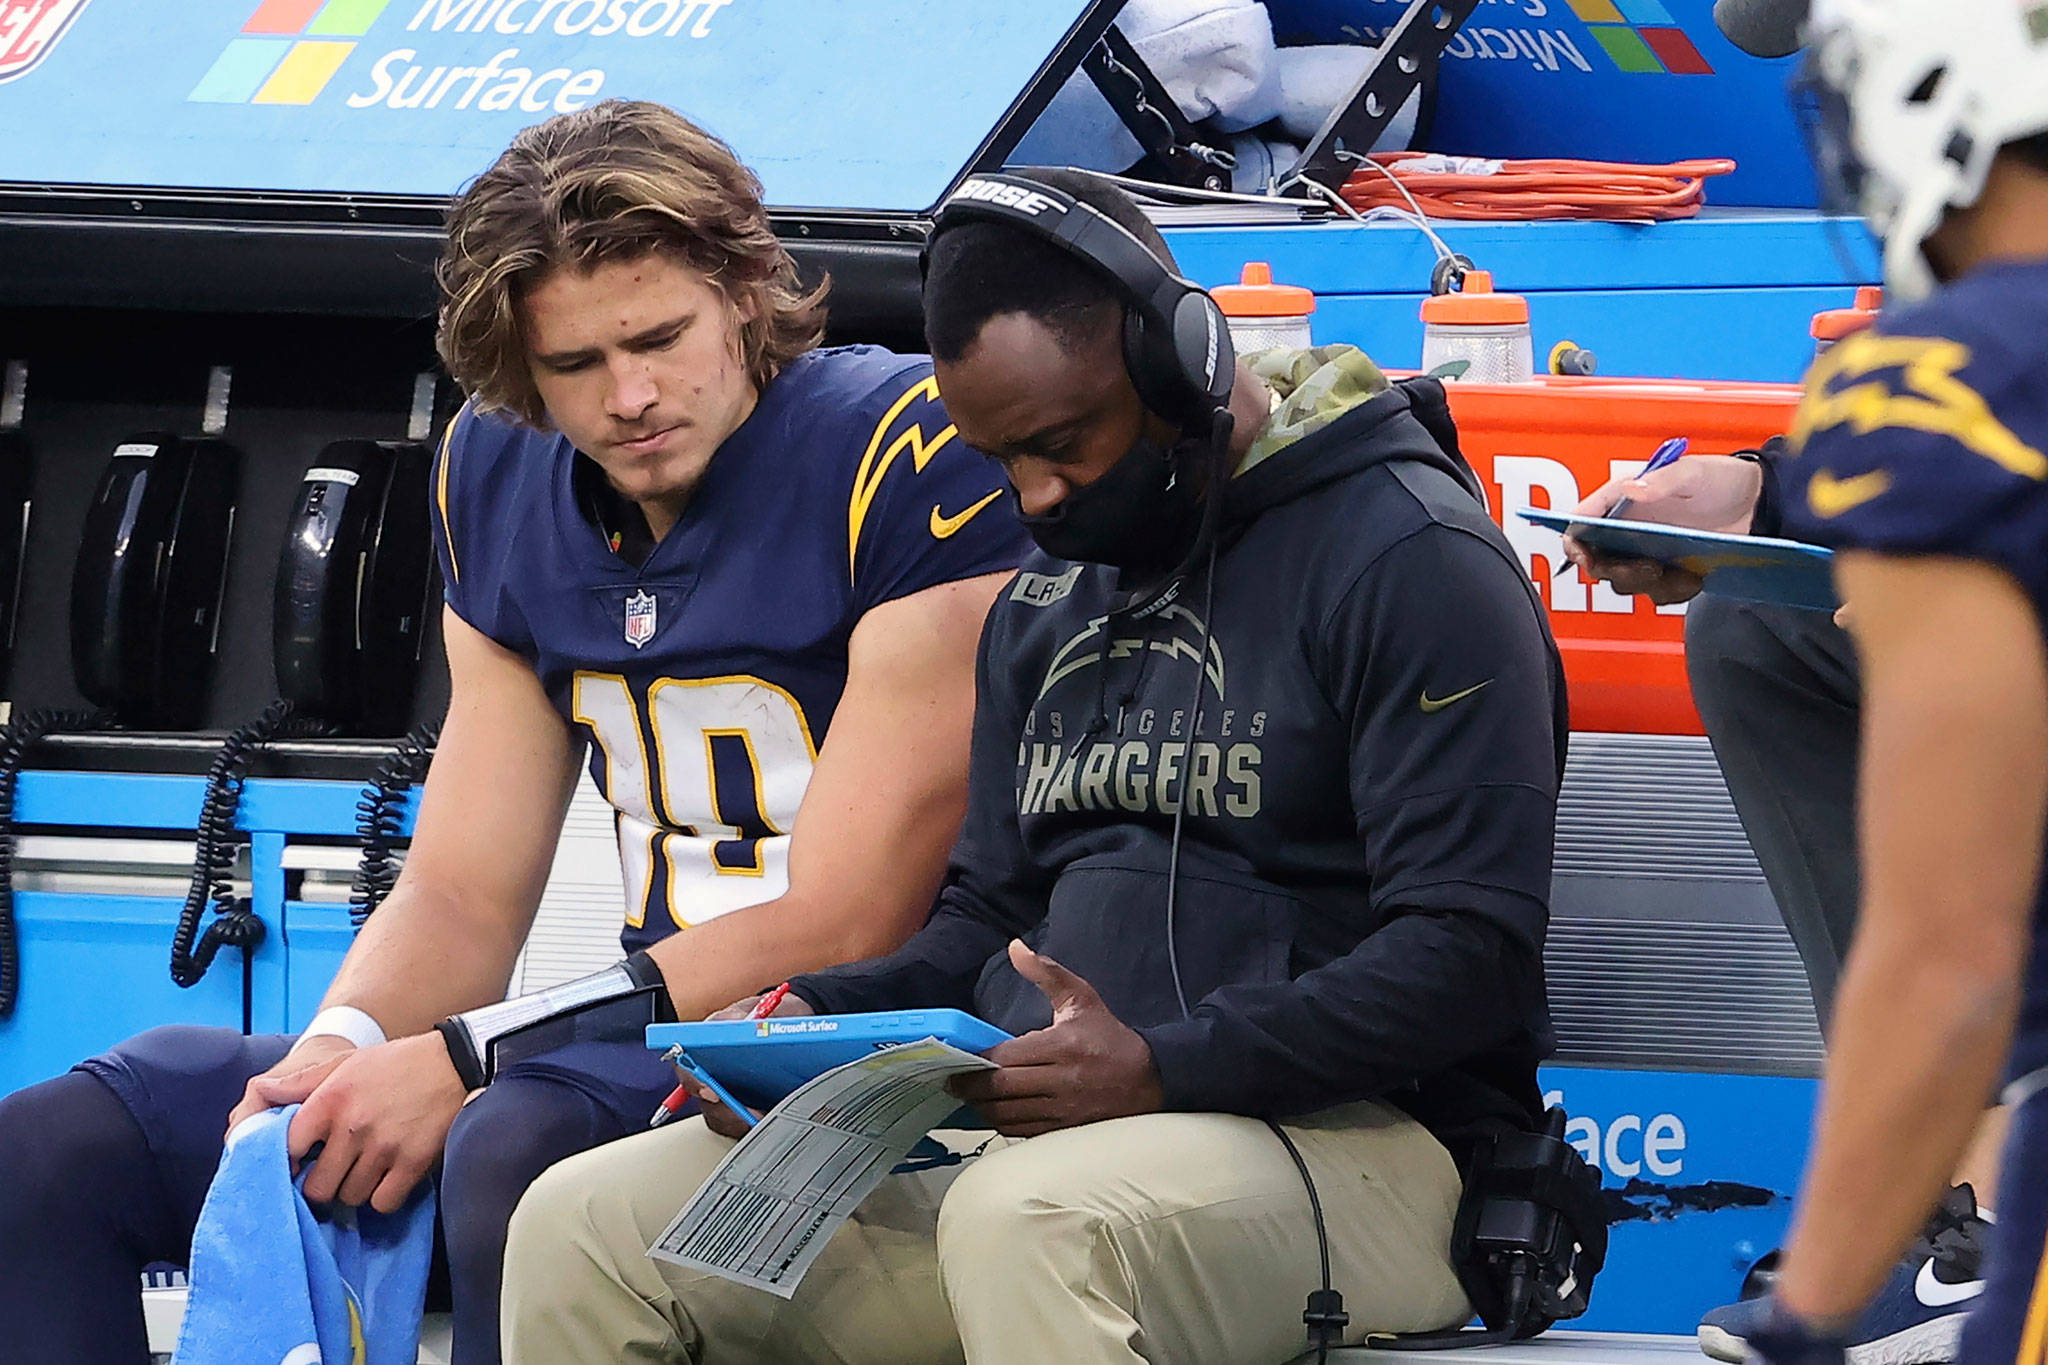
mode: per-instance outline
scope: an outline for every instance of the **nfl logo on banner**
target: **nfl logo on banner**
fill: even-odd
[[[657,599],[643,589],[628,597],[625,602],[624,639],[636,649],[644,647],[655,635],[657,627]]]
[[[22,76],[39,64],[86,6],[89,0],[0,0],[0,83]]]

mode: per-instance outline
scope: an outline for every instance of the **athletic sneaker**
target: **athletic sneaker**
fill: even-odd
[[[1969,1185],[1950,1188],[1920,1238],[1894,1270],[1851,1335],[1847,1351],[1848,1365],[1946,1365],[1957,1358],[1960,1335],[1967,1309],[1984,1288],[1981,1267],[1987,1219],[1979,1214]],[[1701,1320],[1697,1337],[1702,1351],[1713,1359],[1738,1365],[1746,1359],[1746,1338],[1764,1314],[1767,1299],[1759,1296],[1711,1311]]]

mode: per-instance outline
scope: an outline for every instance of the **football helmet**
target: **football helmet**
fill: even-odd
[[[2048,131],[2048,0],[1814,0],[1807,30],[1809,54],[1794,90],[1806,119],[1825,206],[1840,212],[1860,212],[1883,242],[1884,281],[1891,297],[1910,301],[1930,293],[1937,281],[1921,247],[1949,210],[1969,206],[1980,196],[1992,159],[2005,143]]]

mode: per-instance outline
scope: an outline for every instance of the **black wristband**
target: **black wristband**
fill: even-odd
[[[676,1017],[659,968],[644,950],[600,971],[537,992],[466,1011],[436,1025],[459,1077],[472,1091],[488,1084],[494,1075],[502,1042],[586,1010],[643,998],[653,1022],[670,1022]]]
[[[446,1019],[435,1024],[434,1028],[442,1036],[451,1061],[458,1076],[467,1091],[479,1090],[488,1084],[489,1077],[467,1029],[455,1019]]]

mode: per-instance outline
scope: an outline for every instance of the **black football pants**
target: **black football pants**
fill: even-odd
[[[1686,621],[1686,652],[1692,692],[1740,819],[1804,965],[1818,1018],[1824,1030],[1857,915],[1858,887],[1855,803],[1861,683],[1852,644],[1828,613],[1753,604],[1703,594],[1691,602]]]

